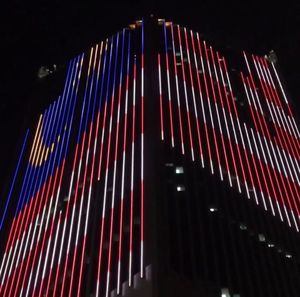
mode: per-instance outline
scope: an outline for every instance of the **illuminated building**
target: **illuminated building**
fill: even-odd
[[[198,33],[170,22],[151,19],[145,22],[138,21],[71,60],[67,67],[65,84],[59,96],[38,118],[35,131],[26,133],[15,175],[19,183],[13,182],[0,218],[7,232],[0,269],[0,296],[106,296],[119,294],[131,296],[299,296],[300,288],[299,243],[300,206],[299,159],[300,137],[297,122],[279,77],[276,64],[270,58],[243,53],[238,57],[229,59],[204,41]],[[16,210],[12,220],[6,215],[9,209]]]

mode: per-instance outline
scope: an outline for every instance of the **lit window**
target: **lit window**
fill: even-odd
[[[221,291],[221,297],[230,297],[229,289],[227,288],[222,288]]]
[[[271,248],[273,248],[275,245],[272,243],[268,243],[268,247]]]
[[[177,174],[183,174],[184,172],[183,167],[176,167],[175,172]]]
[[[176,189],[177,189],[178,193],[179,192],[185,191],[185,187],[181,185],[178,185]]]
[[[218,209],[215,207],[210,207],[209,210],[211,212],[216,212]]]
[[[260,242],[265,242],[266,240],[265,236],[262,234],[258,234],[258,238]]]

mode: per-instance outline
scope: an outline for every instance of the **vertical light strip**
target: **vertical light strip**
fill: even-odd
[[[81,75],[82,68],[84,59],[84,54],[81,55],[78,77],[77,78],[77,84],[75,80],[73,85],[76,89],[74,93],[74,100],[70,122],[70,125],[68,130],[67,143],[64,153],[64,160],[66,160],[68,150],[68,146],[70,138],[71,129],[72,129],[74,113],[76,105],[77,100],[77,96]],[[63,228],[62,233],[61,244],[58,259],[57,276],[59,271],[61,259],[62,247],[64,241],[66,226],[70,205],[70,189],[68,194],[69,194],[67,204]],[[57,242],[54,247],[52,254],[50,265],[50,270],[46,287],[46,296],[49,296],[49,292],[53,269],[54,259],[56,255],[57,247]],[[77,160],[79,144],[78,141],[75,146],[75,151],[72,170],[70,188],[71,190],[73,185],[73,180],[75,172],[75,167]],[[48,257],[50,248],[50,241],[48,244],[46,254],[46,260],[44,261],[44,265],[42,277],[42,282],[45,277],[45,273],[46,267],[47,262],[46,261]],[[43,288],[43,281],[40,286],[39,293],[39,297],[41,297]],[[80,120],[80,127],[79,132],[80,134],[82,119],[82,114]],[[59,231],[57,228],[55,237]],[[51,223],[54,224],[54,219]],[[83,114],[83,109],[82,112]],[[62,174],[61,177],[62,179]]]
[[[60,190],[60,186],[57,187],[57,183],[58,173],[62,170],[63,166],[61,166],[61,156],[62,148],[64,143],[61,139],[61,133],[62,129],[66,124],[67,117],[66,116],[66,108],[68,104],[68,100],[70,87],[76,66],[76,59],[73,60],[72,67],[72,71],[67,83],[67,92],[65,88],[65,90],[62,97],[60,99],[60,105],[58,114],[56,118],[53,122],[54,130],[51,140],[55,139],[51,147],[51,165],[50,163],[50,159],[47,168],[46,176],[50,176],[48,182],[46,194],[42,193],[41,197],[45,196],[44,201],[41,200],[38,211],[38,216],[43,206],[43,212],[40,221],[44,223],[46,215],[46,220],[44,234],[48,231],[48,226],[50,217],[50,213],[53,208],[53,200],[54,202],[54,207],[53,216],[55,216],[58,202],[58,194],[54,200],[55,192]],[[42,223],[40,226],[38,233],[37,240],[35,247],[34,256],[31,264],[27,259],[26,267],[29,267],[25,271],[29,268],[31,269],[28,282],[26,284],[27,285],[26,296],[28,296],[30,289],[33,273],[37,276],[39,272],[40,264],[39,262],[37,267],[35,267],[36,258],[37,256],[38,248],[40,248],[40,256],[42,255],[44,248],[44,240],[41,246],[39,244],[42,232]],[[25,278],[23,276],[23,280],[22,289],[25,284]],[[54,175],[54,181],[52,185],[52,178]],[[47,205],[49,198],[50,200],[49,206]],[[48,209],[48,215],[45,214]],[[29,261],[30,259],[31,253],[29,256]],[[34,295],[34,292],[31,294]],[[53,154],[54,148],[55,150]]]
[[[169,65],[169,59],[168,48],[167,33],[166,24],[164,21],[164,39],[165,51],[166,69],[167,77],[168,101],[170,122],[171,140],[172,147],[174,147],[174,134],[172,108],[171,90],[170,83],[170,75],[169,70],[170,72]]]
[[[83,125],[83,135],[79,163],[77,178],[75,189],[71,221],[67,246],[67,249],[64,266],[62,282],[62,286],[60,292],[61,297],[65,296],[64,291],[65,291],[66,275],[70,250],[72,239],[74,224],[75,214],[77,206],[78,198],[79,198],[80,202],[78,218],[80,222],[77,222],[77,230],[75,240],[74,252],[72,260],[72,267],[70,284],[68,288],[72,291],[72,284],[74,269],[73,271],[73,266],[76,259],[77,254],[77,250],[78,230],[80,226],[83,200],[83,196],[79,197],[79,186],[82,168],[83,170],[83,175],[82,193],[84,193],[85,180],[87,163],[83,164],[84,160],[84,154],[86,147],[89,152],[89,141],[87,141],[87,146],[85,141],[88,133],[88,122],[90,111],[92,79],[90,79],[91,75],[91,67],[93,70],[92,78],[94,74],[94,63],[97,53],[97,45],[95,51],[93,46],[91,49],[86,82],[86,86],[84,96],[84,102],[87,98],[87,106],[85,119]],[[90,88],[88,87],[90,82]],[[78,139],[77,143],[80,141]],[[85,166],[84,170],[83,166]]]
[[[134,155],[135,145],[135,118],[136,106],[135,108],[136,102],[136,56],[134,60],[133,79],[133,93],[132,114],[132,133],[131,154],[131,163],[130,196],[130,216],[129,247],[129,278],[128,282],[130,287],[132,286],[132,264],[133,242],[133,229],[134,207],[134,161],[135,153]]]
[[[204,161],[203,157],[202,144],[200,135],[199,122],[198,114],[196,104],[193,75],[190,56],[190,52],[188,40],[187,32],[186,28],[184,28],[185,42],[187,53],[188,62],[189,68],[189,73],[191,85],[192,93],[193,103],[195,118],[197,133],[198,142],[199,148],[199,153],[201,161],[202,168],[204,168]]]
[[[257,64],[253,56],[253,59],[254,65],[260,81],[264,96],[265,96],[266,102],[271,115],[272,119],[274,119],[274,115],[273,114],[269,103],[269,99],[271,98],[267,97],[270,95],[269,92],[266,92],[266,86],[263,75],[262,77],[261,75],[262,73],[262,69],[257,67],[261,65]],[[269,131],[267,131],[269,139],[270,139],[271,142],[271,137],[269,133]],[[268,148],[267,141],[265,139],[266,146],[268,150]],[[276,159],[276,156],[274,151],[273,149],[273,153]],[[275,126],[276,132],[278,133],[276,125]],[[280,187],[282,186],[278,185],[279,190],[281,191]],[[275,178],[277,178],[276,173],[275,171]],[[296,222],[296,229],[298,229],[297,224]],[[272,162],[271,157],[270,158],[271,162]],[[283,198],[281,198],[283,203]],[[278,179],[276,182],[278,183]],[[272,163],[271,164],[272,167]],[[293,216],[294,218],[294,215]],[[289,219],[288,220],[289,222]]]
[[[47,120],[46,128],[42,129],[40,137],[40,145],[39,150],[41,155],[37,163],[32,165],[38,167],[39,172],[38,177],[36,177],[32,193],[28,194],[33,196],[30,198],[34,201],[33,208],[32,212],[28,214],[23,231],[23,234],[20,246],[15,265],[15,269],[16,269],[21,258],[21,264],[18,270],[18,277],[15,283],[15,278],[17,271],[15,270],[12,278],[12,282],[10,287],[7,286],[9,282],[7,282],[4,293],[4,297],[6,294],[6,290],[9,289],[10,296],[12,296],[11,291],[14,288],[15,295],[18,290],[20,278],[22,274],[24,264],[27,263],[28,258],[26,256],[31,235],[32,229],[36,230],[36,224],[39,220],[39,215],[36,216],[36,208],[40,202],[41,193],[43,193],[46,185],[42,185],[45,167],[43,163],[47,161],[46,160],[48,153],[48,148],[45,148],[45,143],[49,142],[49,137],[51,137],[53,129],[51,128],[54,115],[54,119],[57,112],[58,102],[54,102],[50,115]],[[32,249],[32,242],[29,248],[29,256]],[[26,277],[27,270],[25,271],[24,279]],[[25,241],[25,247],[22,246]],[[36,222],[33,221],[36,217]]]
[[[52,165],[54,160],[53,155],[49,146],[48,145],[45,156],[43,162],[38,166],[42,166],[41,185],[43,184],[42,191],[39,192],[42,193],[35,198],[37,203],[35,206],[31,219],[31,223],[30,223],[33,227],[33,232],[30,240],[30,232],[27,236],[25,248],[23,252],[21,269],[19,269],[17,282],[13,281],[14,285],[14,292],[12,295],[12,286],[9,292],[9,296],[18,296],[18,286],[22,276],[21,289],[19,296],[22,296],[25,288],[25,282],[29,290],[32,274],[30,274],[30,268],[33,269],[35,265],[31,263],[32,255],[34,256],[33,260],[35,260],[38,243],[36,240],[36,233],[41,234],[42,224],[44,217],[48,200],[48,198],[45,193],[46,189],[49,189],[52,181],[52,178],[48,179],[50,166]],[[55,110],[50,122],[51,127],[48,133],[48,140],[44,146],[52,140],[56,132],[57,124],[58,123],[57,119],[59,115],[59,110],[62,105],[62,100],[58,99]],[[33,253],[33,248],[35,244],[35,253]],[[26,256],[27,248],[29,246],[28,254]],[[24,263],[25,265],[25,270],[22,270]],[[47,160],[49,153],[50,155],[49,161]],[[39,227],[40,233],[38,230],[38,225]]]
[[[182,48],[181,33],[180,27],[181,26],[177,25],[177,32],[179,41],[179,45],[181,60],[181,64],[183,80],[184,92],[185,98],[185,102],[187,115],[189,134],[190,144],[192,160],[193,161],[195,160],[194,155],[194,151],[191,126],[190,118],[190,114],[188,100],[187,90],[186,83],[186,79],[183,54]]]
[[[84,169],[82,187],[80,201],[79,211],[77,225],[75,241],[74,251],[72,259],[72,264],[70,281],[69,286],[68,295],[71,297],[72,293],[75,275],[75,267],[77,259],[79,238],[80,234],[81,225],[84,199],[86,195],[85,195],[87,175],[88,173],[88,168],[91,146],[92,135],[94,123],[93,118],[94,120],[95,107],[96,101],[94,96],[93,104],[92,101],[92,93],[94,82],[95,73],[97,57],[98,53],[98,44],[97,44],[94,52],[91,81],[89,90],[88,103],[88,110],[85,122],[85,128],[88,132],[88,137],[86,150],[85,155],[85,165]],[[85,215],[86,219],[88,218],[89,214],[89,209],[90,202],[88,201],[87,207]],[[84,235],[83,242],[82,251],[82,255],[84,255],[86,237]],[[92,104],[92,110],[91,115],[89,115],[90,105]],[[80,283],[78,281],[78,288],[80,287]]]
[[[114,222],[114,218],[115,196],[115,191],[117,164],[119,135],[119,125],[120,111],[120,107],[122,90],[123,68],[124,54],[125,32],[123,28],[122,37],[121,60],[119,74],[120,72],[119,79],[118,94],[117,119],[116,123],[115,144],[114,158],[113,173],[113,179],[112,194],[110,214],[111,215],[110,219],[109,234],[108,260],[107,265],[107,269],[106,290],[106,296],[109,297],[110,287],[111,262],[112,254],[113,229]],[[115,58],[117,63],[117,54]],[[112,112],[112,118],[113,116],[113,110]]]
[[[8,206],[10,202],[11,197],[14,187],[15,182],[19,169],[20,164],[23,157],[23,155],[29,132],[29,129],[27,129],[23,142],[22,147],[18,160],[17,165],[15,170],[14,175],[10,188],[8,196],[6,199],[6,201],[3,213],[1,219],[0,226],[0,230],[1,232],[2,228],[6,215]]]
[[[108,155],[109,151],[107,149],[106,153],[106,157],[107,157],[106,161],[105,174],[104,191],[103,204],[101,220],[100,236],[98,261],[97,274],[96,296],[99,296],[100,284],[101,269],[102,263],[102,258],[103,248],[105,220],[106,202],[106,197],[107,193],[106,193],[108,173],[109,159]],[[110,54],[109,63],[108,77],[107,82],[106,97],[104,111],[104,117],[102,131],[100,158],[99,163],[98,179],[99,181],[101,171],[102,153],[104,144],[103,143],[104,136],[105,132],[105,123],[106,119],[107,105],[109,93],[108,94],[109,89],[109,85],[110,79],[112,55],[114,43],[114,37],[112,37]],[[110,145],[110,139],[108,139],[108,145]],[[111,129],[110,127],[109,133],[111,133]],[[114,89],[112,91],[114,94]],[[115,62],[115,66],[116,68],[116,64]],[[114,72],[114,76],[115,78],[115,74]],[[119,34],[118,37],[119,39]]]
[[[158,71],[159,89],[159,96],[160,114],[160,119],[161,137],[162,142],[164,139],[164,127],[163,114],[162,97],[162,91],[161,74],[161,62],[160,55],[159,53],[157,54],[158,60]]]
[[[5,250],[1,264],[0,273],[1,278],[3,279],[1,275],[3,270],[4,264],[8,262],[9,261],[12,250],[12,244],[14,243],[14,239],[16,235],[19,224],[19,222],[25,213],[26,213],[28,205],[26,205],[25,209],[19,212],[19,207],[23,197],[23,190],[25,186],[25,182],[28,182],[27,177],[29,178],[31,174],[31,169],[30,162],[28,162],[26,170],[24,179],[23,180],[21,189],[16,210],[12,224],[12,225],[9,232],[8,239],[6,243]],[[43,116],[41,115],[40,115],[35,133],[33,142],[30,153],[29,160],[30,161],[32,157],[35,153],[37,148],[37,138],[39,133],[41,121]],[[7,257],[6,259],[7,255],[8,253],[8,259]],[[28,173],[29,170],[29,175]],[[0,285],[1,287],[1,282]]]
[[[221,89],[220,82],[218,75],[213,52],[211,48],[211,54],[213,61],[214,70],[216,78],[218,91],[220,101],[221,105],[222,113],[224,120],[225,124],[225,128],[229,144],[230,146],[231,138],[230,132],[229,130],[227,118],[225,110],[224,102]],[[221,138],[223,149],[223,153],[225,157],[225,162],[227,173],[228,178],[230,186],[231,188],[232,186],[232,182],[231,173],[228,160],[226,148],[224,141],[224,137],[220,124],[221,134]],[[217,57],[219,69],[220,70],[222,76],[222,71],[220,62],[221,60],[217,51]],[[224,90],[224,77],[222,77],[223,87]],[[231,155],[232,153],[232,149],[230,149]],[[233,158],[232,154],[231,157]]]
[[[68,123],[70,116],[70,110],[72,106],[72,100],[75,83],[79,64],[79,57],[74,59],[74,63],[66,95],[61,99],[65,99],[66,102],[62,111],[61,112],[62,119],[59,125],[59,128],[57,133],[59,141],[61,144],[58,151],[58,147],[55,152],[54,160],[56,164],[54,163],[51,170],[51,177],[54,173],[54,169],[56,171],[55,174],[54,182],[50,196],[51,198],[48,214],[47,215],[45,228],[43,236],[42,243],[40,250],[39,258],[37,266],[35,273],[34,285],[32,295],[35,296],[35,292],[36,288],[41,265],[42,258],[47,234],[49,233],[48,229],[49,227],[50,217],[52,214],[52,219],[47,249],[46,254],[45,263],[48,259],[48,248],[51,243],[56,216],[59,198],[61,186],[62,178],[64,172],[65,164],[65,160],[63,150],[65,144],[65,140],[66,130],[69,123]],[[54,199],[54,209],[51,203]],[[70,93],[71,85],[72,85],[71,95]],[[46,196],[50,195],[47,192]],[[51,211],[53,208],[53,214]],[[68,138],[66,141],[68,142]]]
[[[174,39],[173,24],[171,24],[171,31],[172,45],[173,57],[174,67],[174,71],[176,87],[177,103],[178,110],[179,126],[180,130],[181,148],[182,154],[185,154],[184,144],[184,140],[182,126],[182,119],[180,101],[179,86],[178,79],[177,64],[176,59],[175,44]]]
[[[141,66],[141,180],[140,184],[141,190],[140,188],[141,194],[141,232],[140,253],[140,277],[143,278],[144,276],[144,214],[145,216],[144,209],[144,19],[142,22],[142,37],[141,35],[142,41]]]
[[[192,31],[190,31],[192,42],[193,53],[194,57],[194,61],[196,70],[198,89],[200,97],[201,108],[202,112],[202,117],[203,117],[205,133],[209,159],[211,168],[211,172],[213,173],[213,166],[210,147],[208,131],[206,119],[205,111],[204,107],[202,90],[200,78],[199,73],[198,63],[197,60],[195,46],[194,35]]]
[[[78,196],[78,189],[81,170],[82,162],[82,157],[84,149],[85,144],[86,132],[86,127],[84,127],[84,113],[86,112],[87,94],[91,62],[93,54],[93,48],[91,48],[88,66],[88,70],[85,87],[84,95],[83,104],[81,112],[79,128],[78,133],[75,150],[75,155],[68,194],[67,210],[65,215],[64,222],[62,237],[60,247],[58,259],[58,266],[56,272],[54,286],[53,296],[56,296],[57,287],[60,270],[61,259],[62,255],[65,236],[66,227],[68,219],[69,213],[69,207],[73,189],[73,185],[78,151],[80,146],[79,165],[78,163],[77,179],[75,187],[74,199],[72,203],[72,210],[70,227],[68,240],[67,242],[67,246],[63,271],[62,285],[61,292],[64,291],[66,271],[68,262],[73,226],[75,213],[75,209],[77,204]],[[79,145],[81,141],[81,146]]]
[[[29,232],[26,232],[28,227],[29,219],[32,216],[31,211],[33,205],[33,209],[35,209],[37,198],[35,194],[34,196],[30,201],[29,206],[30,204],[29,211],[22,217],[22,222],[18,231],[16,243],[14,250],[13,255],[8,274],[10,276],[14,265],[16,270],[18,262],[14,264],[17,248],[19,249],[17,258],[18,260],[22,250],[25,237],[30,235],[32,223],[30,226]],[[39,168],[34,170],[33,171],[33,176],[29,191],[31,191],[23,194],[30,198],[31,194],[33,180],[35,180],[34,184],[34,188],[33,192],[35,192],[36,187],[39,187],[37,183],[41,183],[41,177],[40,179],[41,173],[40,166],[38,166],[39,162],[44,158],[44,154],[45,150],[41,152],[42,140],[43,137],[41,136],[43,128],[41,126],[38,137],[38,150],[36,158],[31,166]],[[48,123],[51,116],[47,114],[45,126],[46,126],[46,131],[48,131]],[[7,280],[5,288],[5,293],[8,288],[9,280]],[[51,105],[49,113],[52,115],[52,111],[54,110]],[[3,281],[5,277],[6,269],[4,272]],[[42,126],[45,124],[43,122]],[[23,223],[25,219],[25,224]],[[37,165],[34,163],[37,162]],[[20,246],[17,244],[20,243]],[[0,291],[1,294],[1,288]]]
[[[94,175],[95,161],[96,155],[97,141],[99,125],[99,115],[100,113],[98,112],[97,120],[96,124],[95,137],[93,152],[92,166],[90,176],[90,183],[88,193],[88,199],[86,217],[84,227],[84,237],[83,242],[82,253],[80,263],[79,281],[78,282],[77,296],[80,296],[82,282],[83,268],[85,252],[87,234],[89,217],[90,205],[92,190],[93,183],[94,179]],[[97,85],[98,83],[98,77],[100,68],[100,64],[102,55],[103,43],[101,42],[100,54],[98,71],[97,80]],[[94,100],[94,105],[96,102],[96,96],[97,86],[96,88]],[[94,111],[92,116],[94,117]]]
[[[120,196],[121,200],[120,211],[120,215],[119,238],[118,257],[117,290],[117,294],[120,294],[121,290],[120,291],[121,279],[121,264],[122,256],[123,224],[124,199],[124,194],[125,172],[126,159],[127,137],[127,123],[128,113],[127,115],[128,107],[128,89],[129,85],[130,67],[130,32],[128,35],[128,43],[127,58],[126,91],[125,97],[124,120],[123,140],[123,144],[122,171],[121,192]]]
[[[217,104],[216,94],[214,85],[215,83],[213,80],[211,68],[209,59],[209,55],[208,53],[212,54],[212,50],[211,46],[210,49],[207,48],[205,42],[204,44],[204,48],[207,64],[211,87],[213,102],[214,100],[214,105],[217,116],[217,121],[220,133],[221,133],[221,141],[223,149],[223,151],[225,151],[224,140],[223,136],[223,132],[220,119],[219,110]],[[218,162],[220,177],[223,182],[223,175],[221,166],[221,162],[220,155],[218,147],[216,147],[217,158]],[[218,78],[216,76],[216,82],[218,82]]]
[[[228,85],[229,86],[229,90],[230,96],[234,111],[236,120],[238,124],[239,134],[241,138],[243,147],[245,147],[243,134],[242,131],[240,124],[236,107],[236,104],[234,99],[233,92],[230,80],[226,62],[225,58],[222,59],[222,60],[224,67]],[[232,124],[234,128],[234,135],[237,148],[240,165],[242,170],[242,174],[244,182],[246,188],[247,196],[249,197],[248,183],[247,182],[244,166],[244,163],[241,156],[240,149],[240,145],[238,141],[236,130],[234,126],[234,124],[231,109],[230,111],[230,118],[232,122]],[[230,103],[228,103],[229,107],[230,109]],[[247,158],[247,153],[246,155],[246,160]],[[221,62],[220,65],[221,67]]]

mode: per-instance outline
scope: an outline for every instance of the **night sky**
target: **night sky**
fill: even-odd
[[[291,2],[281,1],[279,6],[276,1],[262,4],[257,1],[242,1],[237,5],[224,0],[221,4],[214,1],[198,1],[198,7],[188,1],[182,1],[182,6],[170,1],[138,1],[97,1],[104,4],[61,4],[62,1],[50,1],[45,4],[33,5],[29,3],[15,4],[13,0],[8,4],[1,4],[0,19],[0,43],[1,53],[0,90],[0,196],[6,195],[7,185],[11,178],[26,127],[32,123],[32,119],[25,115],[32,110],[32,106],[38,106],[41,112],[47,105],[49,98],[36,98],[32,95],[39,86],[37,71],[41,65],[63,64],[75,55],[80,53],[99,41],[125,26],[135,19],[152,14],[158,17],[163,17],[191,28],[202,33],[206,40],[212,43],[216,42],[237,49],[245,49],[249,52],[260,54],[268,53],[272,48],[278,56],[279,65],[289,92],[299,114],[300,106],[300,76],[299,72],[300,66],[299,56],[300,52],[300,1]]]

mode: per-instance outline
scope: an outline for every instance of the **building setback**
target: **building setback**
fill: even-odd
[[[10,189],[0,205],[0,230],[2,253],[0,264],[0,296],[210,296],[214,297],[287,296],[299,296],[300,290],[300,212],[300,137],[298,120],[281,81],[275,54],[264,56],[215,48],[206,42],[199,33],[165,20],[151,18],[137,21],[69,61],[65,69],[44,70],[42,79],[47,80],[49,75],[66,75],[61,90],[55,99],[35,121],[35,127],[26,131]]]

